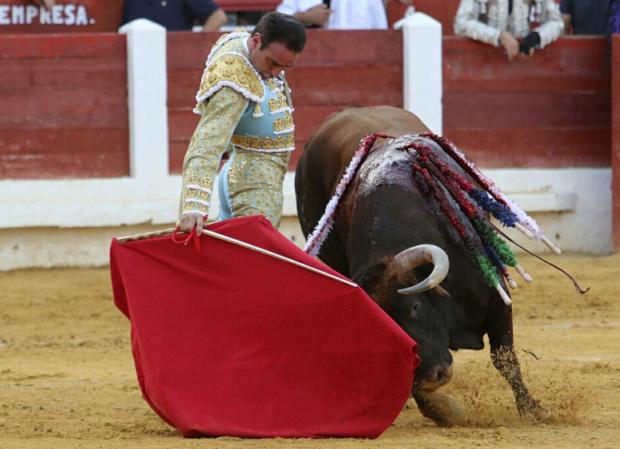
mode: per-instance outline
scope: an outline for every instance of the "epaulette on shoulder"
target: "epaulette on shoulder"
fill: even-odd
[[[264,100],[264,86],[260,76],[246,57],[240,53],[232,52],[225,52],[215,56],[208,64],[203,74],[200,87],[196,96],[197,103],[199,103],[209,98],[223,87],[228,87],[233,89],[241,94],[246,98],[252,101],[259,103]]]

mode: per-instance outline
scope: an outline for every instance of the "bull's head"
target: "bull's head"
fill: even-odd
[[[416,370],[415,387],[422,390],[433,390],[447,383],[452,375],[452,357],[449,351],[449,328],[446,297],[448,293],[439,286],[449,272],[449,260],[447,254],[439,247],[432,245],[420,245],[403,250],[387,263],[383,278],[384,282],[381,302],[388,313],[419,345],[420,365]],[[412,286],[408,286],[414,276],[413,270],[425,264],[433,264],[433,269],[426,278]]]

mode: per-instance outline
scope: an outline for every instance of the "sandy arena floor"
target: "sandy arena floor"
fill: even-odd
[[[411,401],[393,426],[377,440],[334,439],[328,440],[244,440],[233,438],[184,440],[153,413],[142,399],[135,378],[129,343],[129,323],[113,305],[107,269],[30,270],[0,273],[0,449],[135,448],[318,448],[340,449],[357,447],[374,448],[589,448],[620,448],[620,255],[598,258],[571,256],[556,257],[552,259],[574,274],[582,284],[590,286],[591,290],[585,297],[577,294],[569,281],[559,273],[533,259],[522,257],[523,263],[535,277],[535,283],[515,292],[515,337],[526,380],[535,396],[557,417],[553,424],[540,424],[521,421],[516,412],[511,392],[489,362],[488,350],[456,353],[456,375],[451,385],[444,390],[460,402],[468,415],[468,426],[442,429],[422,417]]]

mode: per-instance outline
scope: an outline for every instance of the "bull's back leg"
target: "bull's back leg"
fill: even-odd
[[[532,417],[539,420],[547,420],[551,418],[551,414],[543,408],[538,400],[534,399],[528,390],[523,380],[518,358],[514,349],[513,333],[512,306],[505,306],[499,297],[492,301],[488,331],[492,363],[509,384],[515,397],[518,411],[522,417]]]

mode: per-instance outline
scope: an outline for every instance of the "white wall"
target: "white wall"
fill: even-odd
[[[0,203],[4,205],[0,220],[0,270],[31,267],[106,265],[108,258],[108,247],[112,237],[129,235],[173,226],[176,217],[180,187],[180,176],[167,176],[142,186],[129,179],[74,181],[0,181]],[[536,219],[543,228],[547,236],[565,251],[605,254],[611,252],[611,169],[504,169],[483,171],[507,194]],[[281,231],[302,247],[304,242],[297,220],[293,180],[293,173],[286,175],[284,215]],[[536,252],[548,251],[541,243],[525,239],[517,232],[510,230],[509,234]],[[209,216],[217,217],[217,207],[215,203]],[[214,198],[217,204],[217,191]]]

